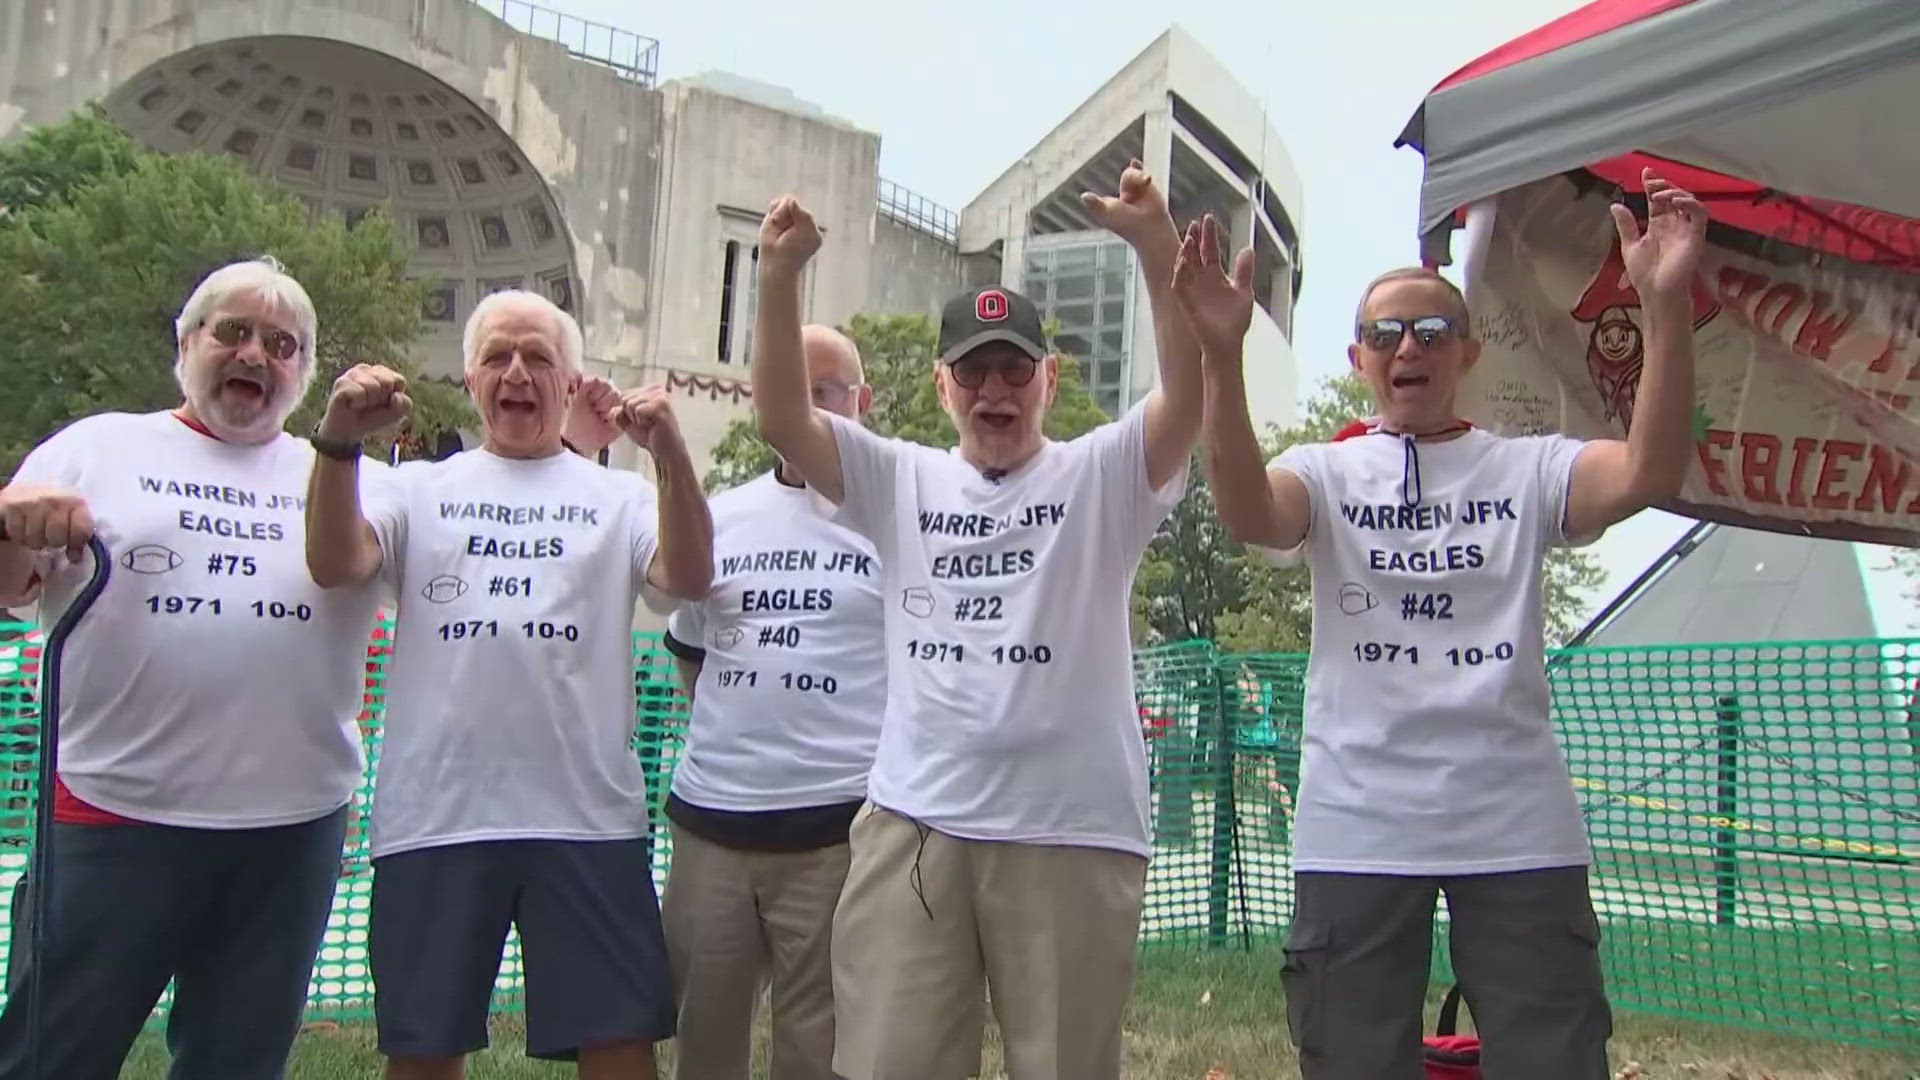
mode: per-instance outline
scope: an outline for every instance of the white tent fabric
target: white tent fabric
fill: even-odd
[[[1721,172],[1801,196],[1834,200],[1920,218],[1920,129],[1902,121],[1920,98],[1920,5],[1913,0],[1692,0],[1441,88],[1427,98],[1399,141],[1420,148],[1427,161],[1420,208],[1420,232],[1430,234],[1458,210],[1481,198],[1627,152],[1641,151]]]

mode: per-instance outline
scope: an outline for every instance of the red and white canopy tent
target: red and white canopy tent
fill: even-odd
[[[1607,205],[1637,198],[1644,165],[1701,196],[1713,220],[1695,299],[1697,456],[1681,498],[1664,508],[1702,520],[1839,539],[1920,546],[1920,128],[1907,110],[1920,110],[1920,9],[1913,0],[1598,0],[1482,56],[1445,80],[1427,97],[1399,140],[1426,157],[1419,222],[1423,260],[1445,266],[1458,253],[1485,352],[1461,392],[1464,414],[1495,430],[1618,437],[1626,430],[1644,352],[1638,300],[1623,272]]]

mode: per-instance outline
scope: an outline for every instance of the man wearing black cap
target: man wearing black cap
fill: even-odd
[[[1200,410],[1198,350],[1169,292],[1180,241],[1160,192],[1136,162],[1122,175],[1118,197],[1082,196],[1091,216],[1134,246],[1156,317],[1161,385],[1120,419],[1068,443],[1050,441],[1041,428],[1059,379],[1032,302],[1001,286],[972,290],[946,305],[934,381],[961,440],[951,453],[881,436],[810,405],[801,341],[799,274],[822,240],[811,218],[791,197],[775,201],[762,226],[753,400],[760,433],[838,512],[838,520],[873,541],[881,564],[888,674],[887,708],[866,804],[852,826],[852,865],[835,918],[836,1072],[849,1080],[959,1080],[977,1067],[983,978],[1000,1024],[1010,1080],[1113,1080],[1119,1076],[1121,1014],[1129,992],[1150,841],[1145,754],[1132,690],[1128,600],[1135,568],[1154,532],[1181,495]]]

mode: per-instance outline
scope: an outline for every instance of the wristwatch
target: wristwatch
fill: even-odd
[[[363,455],[362,445],[360,441],[334,440],[321,436],[318,424],[308,438],[315,452],[323,456],[342,461],[355,462]]]

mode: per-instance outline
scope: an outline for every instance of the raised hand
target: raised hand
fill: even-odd
[[[1211,214],[1189,226],[1175,264],[1173,283],[1174,295],[1201,345],[1203,361],[1230,356],[1237,357],[1251,322],[1253,303],[1252,280],[1254,264],[1252,248],[1242,250],[1234,261],[1230,278],[1221,264],[1221,232]]]
[[[620,392],[607,380],[597,377],[585,378],[574,395],[564,426],[565,437],[580,452],[591,456],[608,446],[620,436],[621,430],[611,417],[621,398]]]
[[[656,384],[622,392],[607,414],[608,421],[616,425],[635,442],[657,458],[665,454],[684,453],[685,449],[667,391],[663,386]]]
[[[1687,299],[1703,247],[1708,216],[1696,197],[1659,177],[1650,168],[1643,170],[1643,185],[1648,201],[1648,219],[1644,231],[1630,210],[1617,203],[1610,207],[1620,240],[1622,257],[1628,276],[1643,301],[1659,296]]]
[[[351,368],[336,379],[319,426],[320,433],[324,438],[343,441],[359,441],[400,423],[411,413],[411,401],[405,392],[406,378],[391,369],[380,365],[359,364]]]
[[[1083,206],[1098,224],[1133,244],[1164,234],[1175,234],[1168,208],[1166,197],[1138,159],[1133,159],[1121,173],[1117,196],[1102,196],[1088,191],[1080,196]]]
[[[86,502],[80,495],[64,489],[27,482],[15,482],[0,490],[0,526],[9,541],[31,550],[66,550],[77,561],[96,529]]]
[[[818,228],[811,214],[792,196],[781,196],[774,200],[763,220],[759,236],[759,260],[762,271],[779,270],[797,274],[819,249],[822,242]]]

